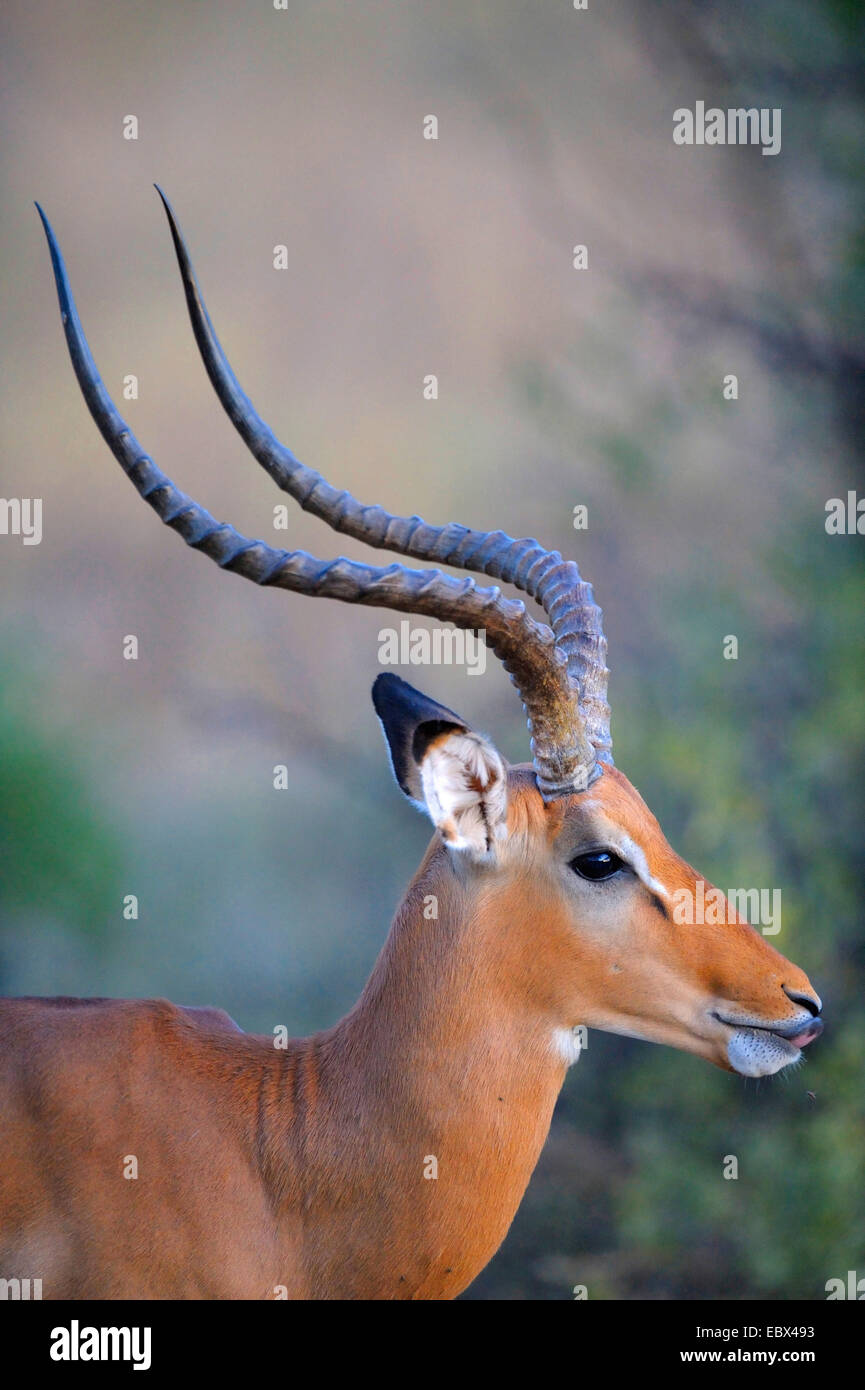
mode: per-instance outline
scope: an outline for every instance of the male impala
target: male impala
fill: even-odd
[[[42,1278],[45,1298],[451,1298],[465,1288],[491,1258],[508,1230],[543,1146],[558,1093],[585,1025],[676,1047],[745,1076],[766,1076],[794,1062],[822,1029],[821,1004],[806,976],[731,910],[727,925],[680,925],[671,907],[677,891],[696,891],[700,876],[671,849],[643,799],[612,763],[602,615],[574,564],[528,540],[396,517],[335,490],[278,442],[244,395],[213,332],[180,232],[166,203],[195,335],[217,395],[252,452],[279,486],[335,529],[383,549],[494,576],[525,591],[545,611],[549,627],[530,617],[522,603],[437,570],[326,561],[244,538],[180,492],[144,453],[105,392],[80,326],[57,243],[44,216],[69,350],[81,389],[103,436],[142,497],[190,545],[258,584],[427,615],[485,634],[517,686],[532,734],[533,764],[509,768],[484,734],[393,675],[379,675],[372,690],[399,786],[432,819],[435,834],[357,1006],[333,1028],[279,1050],[270,1038],[246,1035],[221,1011],[178,1007],[165,1001],[11,999],[2,1006],[0,1276]],[[130,1155],[137,1161],[137,1180],[123,1177]]]

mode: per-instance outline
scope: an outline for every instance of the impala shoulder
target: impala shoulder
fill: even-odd
[[[194,1022],[201,1025],[203,1029],[230,1032],[240,1034],[244,1032],[236,1022],[224,1009],[208,1006],[180,1006],[180,1011]]]
[[[187,1031],[191,1023],[198,1032],[223,1032],[242,1034],[242,1030],[226,1011],[215,1007],[179,1005],[163,998],[136,1001],[140,1017],[158,1028]]]

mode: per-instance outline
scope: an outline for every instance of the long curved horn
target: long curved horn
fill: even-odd
[[[607,700],[606,642],[603,631],[601,610],[595,602],[591,585],[582,580],[575,562],[563,560],[560,553],[547,551],[534,539],[513,539],[502,531],[482,532],[454,523],[438,528],[415,516],[407,518],[391,514],[378,505],[363,505],[348,492],[334,488],[317,472],[302,464],[262,419],[243,390],[214,331],[177,219],[164,192],[155,185],[166,211],[179,266],[192,327],[207,373],[220,401],[250,451],[281,489],[335,530],[380,549],[485,574],[511,584],[529,594],[543,608],[578,689],[580,707],[588,739],[600,761],[611,763],[610,712]]]
[[[517,688],[527,715],[539,788],[546,799],[576,791],[591,783],[601,770],[579,714],[579,690],[569,674],[566,654],[558,649],[553,631],[531,618],[521,601],[504,598],[497,587],[481,588],[470,578],[459,580],[436,569],[414,570],[397,563],[384,567],[367,566],[341,558],[325,562],[303,551],[284,551],[244,536],[226,523],[218,523],[204,508],[180,491],[143,450],[105,389],[81,326],[59,245],[45,214],[36,203],[49,246],[67,345],[78,383],[93,418],[115,457],[138,491],[164,523],[176,530],[188,545],[203,551],[222,567],[260,584],[284,588],[299,593],[428,615],[465,629],[484,629],[491,649],[502,661]]]

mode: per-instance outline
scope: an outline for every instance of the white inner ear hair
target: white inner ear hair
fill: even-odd
[[[494,747],[479,735],[467,732],[451,734],[431,746],[421,765],[423,792],[430,816],[448,844],[453,848],[481,855],[491,851],[494,841],[506,834],[507,784],[503,762]]]

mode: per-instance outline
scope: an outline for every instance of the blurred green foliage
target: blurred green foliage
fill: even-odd
[[[56,921],[66,930],[96,941],[103,940],[109,912],[118,910],[121,853],[106,810],[99,807],[93,768],[84,763],[87,751],[73,733],[62,734],[48,722],[33,695],[40,682],[35,670],[21,665],[20,654],[25,645],[7,635],[0,647],[3,675],[0,691],[0,987],[5,956],[13,941],[17,947],[33,922]]]

